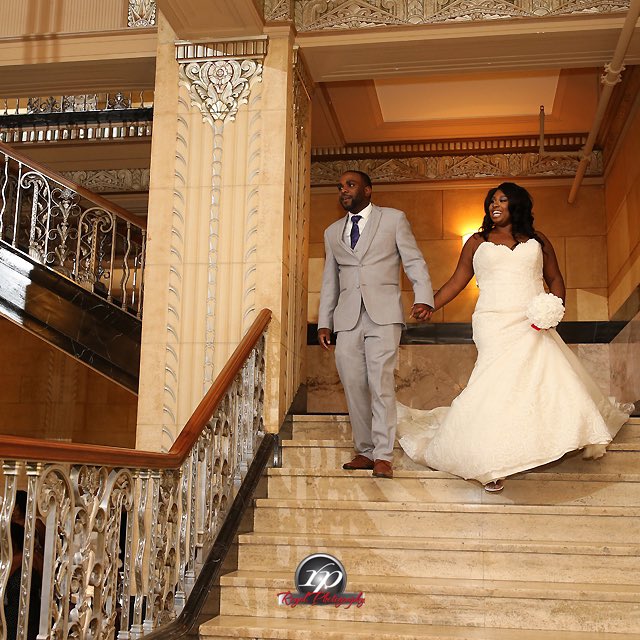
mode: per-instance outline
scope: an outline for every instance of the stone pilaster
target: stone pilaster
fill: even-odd
[[[291,27],[272,27],[266,36],[249,40],[175,44],[175,36],[160,14],[149,209],[147,274],[146,279],[137,446],[146,449],[167,450],[259,311],[266,306],[275,314],[268,337],[269,384],[265,420],[268,429],[277,429],[300,381],[300,361],[303,352],[302,325],[307,314],[301,307],[306,299],[306,253],[304,249],[308,212],[308,177],[309,153],[307,132],[302,154],[298,150],[298,131],[308,127],[308,103],[305,118],[294,113],[294,74],[293,37]],[[304,188],[291,186],[303,180]]]

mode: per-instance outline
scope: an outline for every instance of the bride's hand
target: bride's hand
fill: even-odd
[[[433,308],[426,304],[421,303],[417,303],[413,305],[410,316],[420,321],[428,321],[431,317],[433,313]]]

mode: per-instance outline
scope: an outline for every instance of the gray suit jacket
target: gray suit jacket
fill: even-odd
[[[399,268],[401,263],[413,287],[416,303],[424,303],[433,306],[433,294],[429,274],[423,257],[418,247],[405,214],[400,210],[372,205],[372,210],[354,251],[344,241],[344,231],[348,218],[348,214],[328,227],[324,234],[326,258],[320,299],[318,327],[338,331],[351,330],[358,320],[362,303],[371,319],[378,324],[405,323],[401,299],[400,276]]]

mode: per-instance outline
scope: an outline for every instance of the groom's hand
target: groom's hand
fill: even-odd
[[[320,345],[321,345],[323,349],[328,350],[331,343],[331,331],[326,328],[320,328],[317,333],[318,341]]]
[[[410,316],[420,321],[425,321],[430,319],[433,313],[433,308],[428,305],[421,303],[417,303],[413,305]]]

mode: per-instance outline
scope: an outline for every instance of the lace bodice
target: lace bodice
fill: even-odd
[[[475,311],[505,311],[525,309],[534,296],[544,291],[544,285],[542,275],[542,251],[540,243],[534,239],[518,244],[512,251],[508,246],[484,242],[477,248],[473,258],[473,265],[480,293]]]

